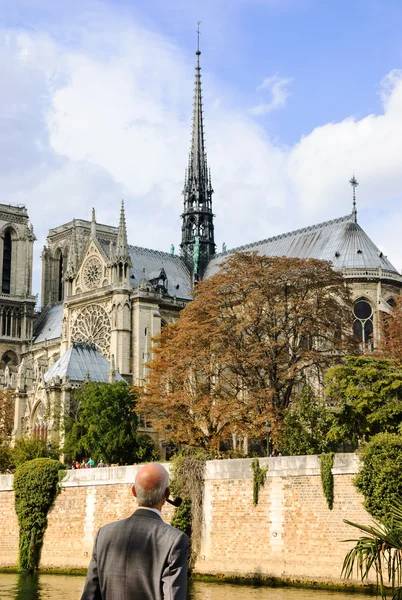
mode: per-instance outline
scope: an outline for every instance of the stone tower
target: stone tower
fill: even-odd
[[[0,369],[12,371],[19,363],[24,344],[32,338],[34,313],[36,298],[32,296],[33,245],[35,238],[32,225],[30,225],[26,208],[20,205],[15,206],[11,205],[0,204],[0,350]]]
[[[193,113],[192,136],[188,167],[186,171],[183,193],[184,199],[184,210],[182,216],[182,240],[180,246],[182,256],[192,274],[194,283],[202,278],[206,267],[215,252],[214,231],[212,205],[212,189],[210,172],[207,165],[207,156],[205,151],[203,118],[200,57],[199,42],[199,31],[196,55],[195,84]]]

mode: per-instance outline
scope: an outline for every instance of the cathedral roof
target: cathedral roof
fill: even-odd
[[[145,269],[145,275],[148,280],[151,274],[156,272],[160,273],[163,268],[167,277],[168,287],[167,291],[170,296],[176,296],[182,299],[191,299],[192,284],[190,273],[182,258],[179,256],[159,251],[133,246],[128,246],[129,254],[131,260],[132,266],[130,270],[130,280],[133,288],[137,287],[143,277],[143,272]]]
[[[35,327],[33,335],[34,339],[34,344],[61,337],[62,331],[63,302],[61,302],[44,309],[35,324]]]
[[[99,351],[89,344],[75,344],[65,352],[44,375],[45,382],[49,382],[55,377],[60,377],[60,379],[66,376],[72,381],[79,382],[88,379],[93,382],[102,382],[107,383],[109,379],[110,364],[108,360],[102,356]],[[116,381],[123,381],[122,376],[116,371],[115,376]]]
[[[402,281],[402,277],[390,262],[377,247],[359,225],[354,220],[353,214],[315,225],[269,238],[232,249],[226,252],[215,255],[207,267],[206,278],[211,276],[218,271],[220,264],[230,255],[237,252],[255,251],[268,256],[282,256],[298,258],[313,258],[330,261],[335,269],[345,271],[345,275],[355,276],[371,274],[366,270],[382,270],[384,276],[388,276],[392,279]]]

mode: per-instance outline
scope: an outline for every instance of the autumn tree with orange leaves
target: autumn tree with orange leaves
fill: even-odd
[[[394,305],[391,310],[390,314],[384,312],[381,313],[380,330],[380,338],[376,354],[380,355],[383,358],[393,359],[402,364],[402,298],[398,297],[394,301]]]
[[[155,348],[148,382],[136,409],[171,441],[200,446],[216,450],[234,434],[260,439],[265,436],[265,421],[271,421],[273,438],[278,437],[284,413],[308,378],[321,382],[324,369],[336,363],[352,349],[351,326],[351,306],[348,289],[341,274],[332,270],[330,263],[313,259],[281,258],[262,256],[256,253],[241,253],[229,257],[213,277],[197,284],[194,300],[182,311],[179,321],[164,328]]]

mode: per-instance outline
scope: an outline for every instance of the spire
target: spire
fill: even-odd
[[[91,227],[91,235],[94,237],[96,237],[96,223],[95,208],[92,208],[92,212]]]
[[[124,204],[124,199],[121,203],[120,220],[118,230],[117,240],[116,245],[116,256],[120,258],[126,258],[128,255],[128,248],[127,235],[125,215]]]
[[[356,188],[359,184],[356,179],[354,174],[353,172],[353,176],[349,181],[353,189],[353,204],[352,217],[354,222],[357,223],[357,219],[356,198]]]
[[[212,196],[214,192],[212,186],[210,172],[208,168],[205,148],[202,97],[199,39],[200,33],[199,28],[200,22],[198,22],[194,96],[193,111],[192,133],[188,164],[186,171],[183,193],[184,199],[184,210],[182,216],[182,241],[180,245],[182,255],[188,267],[196,278],[201,278],[209,261],[215,253],[214,232],[212,205]],[[197,259],[198,269],[194,269],[194,247],[198,238]]]
[[[198,22],[195,79],[193,110],[193,114],[192,135],[190,151],[187,181],[187,186],[199,194],[206,191],[208,187],[208,172],[207,168],[204,138],[203,112],[202,99],[201,74],[200,60],[199,39],[200,32],[199,29],[200,22]]]

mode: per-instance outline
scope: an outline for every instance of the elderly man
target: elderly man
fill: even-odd
[[[92,557],[88,570],[85,586],[81,600],[185,600],[187,587],[188,538],[184,533],[164,523],[161,517],[161,508],[170,494],[168,472],[159,464],[151,463],[139,468],[132,490],[133,495],[137,498],[138,508],[129,518],[104,526],[99,530],[95,539]]]

